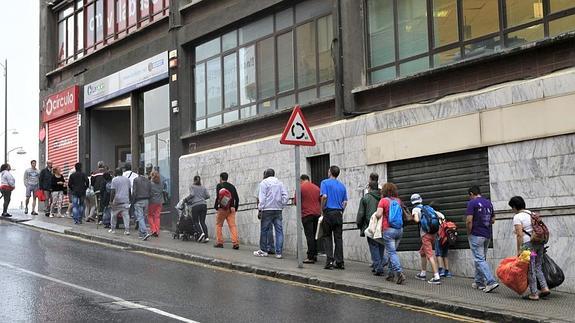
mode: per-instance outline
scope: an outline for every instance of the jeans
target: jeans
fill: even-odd
[[[385,252],[385,246],[377,241],[373,239],[368,237],[367,240],[369,247],[371,257],[373,264],[373,268],[376,273],[384,273],[384,266],[388,263],[388,258]]]
[[[491,239],[479,236],[469,235],[469,241],[470,247],[474,258],[475,272],[475,283],[480,286],[490,285],[496,282],[489,265],[486,260],[486,256],[490,240]]]
[[[52,199],[52,203],[50,212],[53,214],[62,215],[61,212],[64,194],[63,195],[63,191],[53,191],[51,194]],[[57,210],[57,213],[54,211]]]
[[[536,294],[538,290],[537,285],[537,281],[541,285],[541,289],[545,289],[549,287],[548,286],[542,270],[542,260],[544,253],[544,245],[540,244],[531,244],[531,242],[527,242],[522,246],[533,251],[537,253],[536,257],[531,257],[530,262],[528,280],[530,292],[532,294]]]
[[[384,231],[383,236],[385,248],[387,250],[389,261],[390,272],[401,273],[402,269],[400,262],[399,257],[396,250],[398,247],[403,234],[403,229],[396,229],[390,227]]]
[[[139,200],[135,202],[134,203],[134,212],[138,225],[139,235],[143,237],[144,236],[149,233],[148,232],[145,219],[145,210],[148,206],[149,201],[146,199],[144,200]]]
[[[342,237],[343,225],[343,216],[342,211],[331,210],[324,213],[322,224],[324,245],[327,259],[327,264],[333,263],[335,260],[335,265],[344,265],[343,252],[343,241]],[[335,251],[333,245],[335,242]],[[331,240],[333,235],[333,241]]]
[[[82,219],[84,212],[84,196],[82,196],[72,195],[72,216],[76,224],[82,223]]]
[[[317,245],[315,237],[317,229],[318,222],[319,216],[317,215],[309,215],[302,218],[302,222],[306,239],[307,245],[307,259],[317,261]]]
[[[195,231],[195,232],[199,232],[204,234],[207,239],[208,235],[208,230],[205,222],[207,211],[207,205],[205,204],[200,204],[192,207],[192,220],[194,225]]]
[[[267,251],[271,250],[272,246],[270,243],[269,238],[272,228],[272,224],[275,231],[275,236],[276,240],[275,247],[275,251],[277,255],[281,255],[283,247],[283,235],[282,214],[282,210],[263,210],[262,213],[261,225],[260,238],[260,250]]]
[[[129,204],[122,204],[118,205],[113,205],[111,209],[111,219],[110,221],[112,230],[115,230],[118,216],[121,215],[123,220],[124,230],[125,232],[129,232],[130,219],[129,214]]]

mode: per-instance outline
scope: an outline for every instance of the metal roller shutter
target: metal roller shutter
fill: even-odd
[[[60,167],[65,178],[67,179],[70,171],[78,161],[78,129],[77,114],[73,113],[48,123],[48,141],[47,139],[48,151],[47,158],[52,161],[54,166],[58,166]],[[63,199],[66,206],[68,203],[67,196]]]
[[[458,242],[456,248],[460,249],[469,248],[465,226],[465,213],[468,200],[467,189],[474,185],[479,185],[484,196],[489,197],[489,172],[487,148],[476,149],[393,162],[388,164],[388,181],[393,182],[398,186],[401,200],[411,208],[410,199],[411,194],[418,193],[422,196],[425,204],[430,204],[445,215],[447,219],[456,223],[458,227]],[[419,230],[417,224],[408,224],[404,229],[404,234],[400,244],[399,251],[419,250],[420,246]]]

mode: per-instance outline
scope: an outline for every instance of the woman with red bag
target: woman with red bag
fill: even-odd
[[[11,217],[10,213],[7,213],[8,208],[11,198],[11,194],[15,187],[15,180],[10,172],[11,168],[7,163],[0,166],[0,191],[4,200],[3,208],[2,217]]]

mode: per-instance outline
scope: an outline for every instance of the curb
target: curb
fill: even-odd
[[[497,322],[520,322],[524,323],[539,322],[547,322],[551,320],[513,312],[505,312],[498,309],[476,307],[472,305],[459,303],[448,303],[444,301],[427,299],[421,296],[365,286],[342,283],[324,279],[270,269],[208,257],[179,252],[163,248],[149,247],[134,243],[96,236],[70,230],[65,230],[65,234],[112,245],[129,248],[133,250],[147,252],[224,268],[247,273],[316,286],[396,302],[470,317]]]

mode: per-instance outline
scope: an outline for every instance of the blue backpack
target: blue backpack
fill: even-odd
[[[422,209],[421,210],[421,215],[420,224],[423,231],[430,234],[434,234],[439,231],[440,223],[439,219],[435,211],[431,206],[427,205],[419,205],[415,207]]]
[[[390,203],[389,208],[388,220],[389,226],[396,229],[400,229],[403,228],[403,211],[400,204],[395,200],[394,199],[386,198],[389,202]]]

